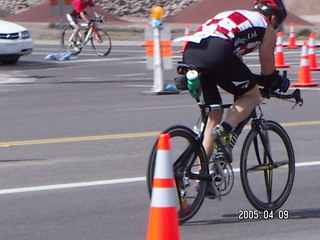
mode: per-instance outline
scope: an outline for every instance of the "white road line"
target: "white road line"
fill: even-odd
[[[8,189],[4,189],[0,190],[0,195],[6,194],[21,193],[31,192],[40,191],[56,190],[63,189],[73,188],[86,187],[97,186],[114,184],[127,183],[144,181],[147,179],[144,177],[138,177],[134,178],[125,178],[121,179],[105,180],[88,182],[70,183],[64,184],[48,185],[31,187],[17,188]]]
[[[139,76],[143,76],[148,74],[146,73],[139,73],[133,74],[135,73],[132,73],[128,74],[116,74],[112,76],[123,77]]]
[[[60,49],[48,48],[41,48],[37,47],[36,49],[35,47],[32,53],[32,54],[36,53],[37,54],[45,54],[47,52],[62,52],[64,51]],[[143,53],[146,51],[144,50],[120,50],[112,49],[111,52],[126,53]],[[91,51],[90,49],[88,50],[85,49],[85,50],[80,53],[82,54],[93,55],[97,56],[97,54],[95,54],[93,50]]]
[[[312,162],[306,162],[296,163],[295,166],[298,167],[303,167],[314,166],[318,166],[320,165],[320,161],[316,161]]]
[[[178,105],[174,106],[166,106],[152,107],[148,107],[134,108],[130,108],[118,109],[114,111],[120,111],[118,112],[125,111],[129,111],[146,110],[150,110],[167,109],[183,108],[188,107],[194,107],[194,105]]]
[[[86,182],[72,183],[62,184],[48,185],[40,186],[28,187],[18,188],[4,189],[0,190],[0,195],[9,194],[24,193],[41,191],[58,190],[73,188],[90,187],[115,184],[128,183],[139,182],[146,181],[146,177],[137,177],[133,178],[128,178],[116,179],[106,180],[96,181]],[[318,166],[320,165],[320,161],[316,161],[312,162],[306,162],[296,163],[296,168],[303,167]],[[234,172],[239,174],[240,170],[240,169],[235,167]]]

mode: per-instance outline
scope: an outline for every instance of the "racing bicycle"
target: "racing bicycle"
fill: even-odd
[[[92,47],[96,54],[102,57],[106,56],[110,53],[112,46],[111,42],[111,38],[108,33],[104,30],[96,26],[96,23],[99,22],[101,23],[105,21],[103,17],[99,17],[90,19],[89,23],[84,23],[80,24],[80,30],[77,39],[75,47],[73,41],[74,37],[73,32],[74,28],[70,25],[63,30],[61,38],[61,44],[63,49],[68,52],[76,54],[79,54],[86,45],[90,42]]]
[[[260,211],[274,211],[280,208],[286,201],[289,196],[293,185],[295,172],[295,159],[294,150],[290,138],[282,126],[274,121],[264,119],[261,106],[266,99],[275,98],[290,101],[294,100],[295,105],[302,106],[303,102],[299,88],[288,94],[280,93],[261,87],[262,100],[252,112],[249,117],[239,124],[226,140],[234,144],[237,138],[247,124],[251,122],[251,127],[244,141],[240,157],[240,172],[242,185],[245,195],[253,207]],[[198,122],[194,129],[180,125],[175,125],[163,131],[171,136],[171,153],[173,160],[173,168],[177,194],[177,209],[180,222],[185,222],[192,218],[200,208],[205,197],[212,199],[220,199],[231,191],[234,181],[234,173],[223,143],[217,140],[212,157],[208,159],[202,144],[208,114],[214,109],[229,108],[232,104],[205,105],[200,98],[196,98],[201,114]],[[152,186],[157,150],[157,141],[151,151],[147,171],[147,183],[150,196],[152,191]],[[178,73],[186,74],[193,67],[182,65],[178,67]]]

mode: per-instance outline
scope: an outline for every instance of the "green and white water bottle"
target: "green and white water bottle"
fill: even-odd
[[[192,97],[195,98],[199,98],[201,95],[201,86],[199,77],[199,73],[198,72],[194,70],[189,70],[186,75],[187,79],[187,86]]]

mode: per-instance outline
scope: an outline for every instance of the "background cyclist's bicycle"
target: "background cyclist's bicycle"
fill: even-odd
[[[73,28],[72,26],[68,26],[63,30],[61,38],[61,43],[62,47],[65,51],[70,52],[75,54],[79,54],[86,45],[90,42],[93,49],[97,55],[102,56],[107,56],[110,52],[112,47],[111,43],[111,39],[108,33],[104,30],[96,26],[96,23],[99,22],[101,23],[105,21],[103,17],[97,18],[91,18],[89,23],[80,24],[80,30],[78,34],[77,41],[75,42],[73,41],[74,37]]]
[[[303,102],[300,95],[300,90],[296,89],[292,94],[282,94],[266,89],[260,89],[263,99],[247,119],[240,123],[225,141],[234,146],[237,137],[251,119],[251,128],[244,141],[240,157],[240,172],[243,189],[250,203],[259,211],[273,211],[279,209],[286,201],[292,188],[295,174],[295,159],[292,144],[287,133],[277,122],[264,119],[261,104],[263,100],[273,97],[285,100],[292,99],[301,106]],[[234,181],[234,172],[225,148],[225,144],[218,141],[212,157],[208,160],[202,144],[207,117],[211,110],[221,108],[228,108],[232,104],[206,105],[200,101],[199,94],[196,99],[201,112],[200,120],[194,130],[182,125],[173,126],[163,131],[171,135],[171,150],[173,158],[173,166],[177,192],[177,203],[180,222],[185,222],[194,216],[200,208],[205,197],[212,199],[219,199],[231,191]],[[151,195],[152,184],[156,158],[157,142],[153,148],[150,156],[147,174],[148,191]],[[185,74],[190,70],[190,66],[178,66],[178,72]]]

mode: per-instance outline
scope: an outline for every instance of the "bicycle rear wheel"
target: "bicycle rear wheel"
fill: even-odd
[[[62,33],[61,40],[61,45],[62,49],[68,52],[75,53],[79,54],[81,50],[81,47],[80,47],[77,49],[75,49],[72,43],[73,37],[73,33],[74,29],[73,28],[69,26],[70,27],[65,28]],[[81,42],[82,42],[82,39],[79,32],[78,41]]]
[[[293,185],[295,172],[295,162],[294,151],[289,137],[283,128],[278,123],[271,121],[266,121],[261,132],[254,127],[248,134],[243,145],[240,163],[240,171],[242,184],[245,194],[252,206],[261,211],[267,210],[272,211],[279,209],[285,202],[289,196]]]
[[[171,137],[171,154],[173,162],[173,167],[175,180],[177,191],[177,207],[180,223],[182,223],[192,218],[197,212],[201,206],[204,199],[205,192],[207,185],[207,181],[198,176],[203,173],[208,173],[207,158],[201,143],[199,144],[193,131],[186,127],[182,126],[174,126],[163,132],[165,133],[169,133]],[[147,182],[149,194],[151,197],[152,189],[152,184],[156,159],[157,149],[157,141],[152,150],[149,160],[147,172]]]
[[[99,29],[95,29],[97,35],[93,34],[91,40],[92,47],[98,56],[106,56],[110,53],[112,46],[111,42],[111,38],[107,32],[103,30]]]

